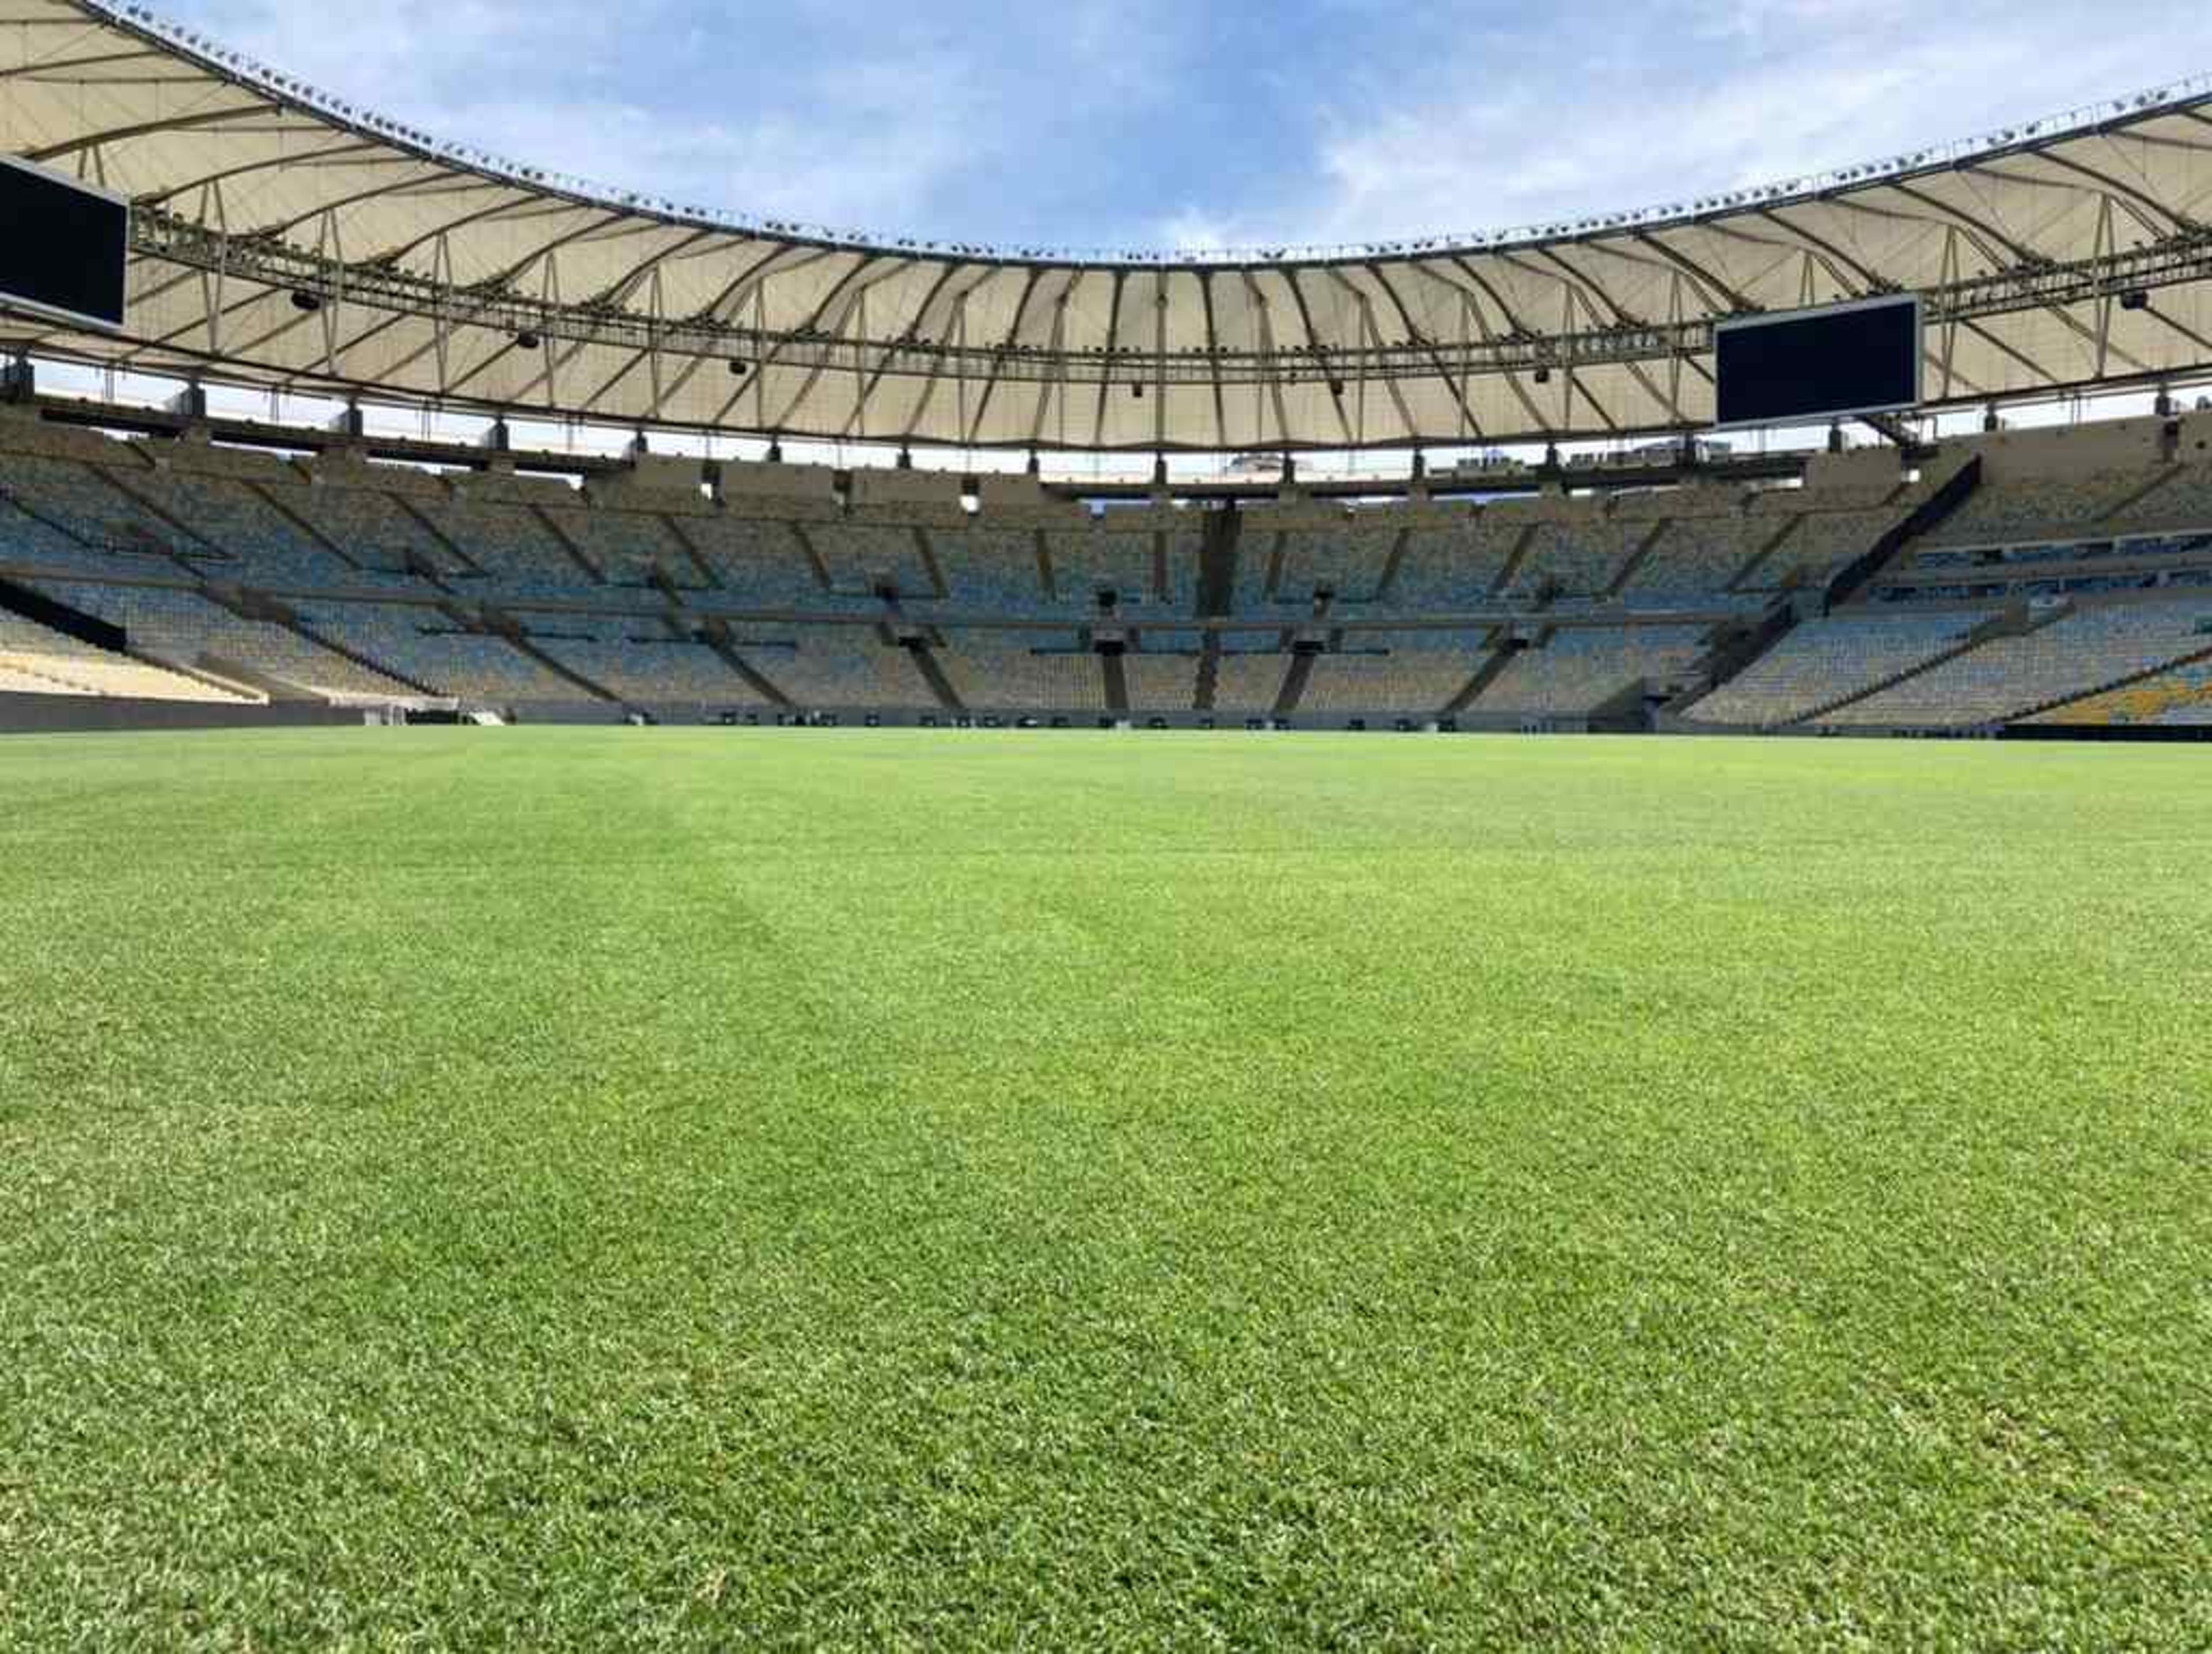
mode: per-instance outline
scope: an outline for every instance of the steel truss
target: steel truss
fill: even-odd
[[[326,329],[346,307],[430,319],[441,352],[463,330],[640,353],[651,359],[698,360],[973,383],[1104,385],[1385,385],[1436,378],[1441,349],[1462,375],[1519,375],[1541,371],[1677,364],[1711,354],[1717,317],[1610,324],[1540,334],[1525,330],[1447,341],[1414,336],[1388,342],[1370,329],[1358,344],[1249,348],[1211,346],[1176,352],[1119,342],[1109,349],[1072,351],[1018,343],[871,337],[811,325],[783,332],[712,314],[665,319],[610,302],[565,303],[554,290],[533,297],[509,283],[461,287],[390,262],[346,263],[329,236],[310,248],[267,234],[232,235],[221,227],[143,205],[133,214],[134,253],[207,278],[296,294],[325,312]],[[2069,261],[2029,260],[1923,291],[1928,332],[2017,312],[2111,303],[2127,295],[2212,280],[2212,227],[2185,224],[2160,239]],[[1870,287],[1856,296],[1875,296],[1894,288]]]

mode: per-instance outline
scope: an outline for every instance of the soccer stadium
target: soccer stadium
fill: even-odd
[[[0,1648],[2212,1648],[2212,82],[2187,81],[1818,173],[1512,229],[1232,254],[933,241],[692,206],[463,146],[129,3],[0,0]]]

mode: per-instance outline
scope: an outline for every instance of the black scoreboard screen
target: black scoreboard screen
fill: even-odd
[[[0,155],[0,311],[15,310],[105,330],[119,330],[124,321],[130,209],[122,199],[10,158]]]
[[[1922,312],[1917,294],[1724,321],[1716,328],[1717,425],[1740,427],[1805,422],[1908,409],[1921,401]]]

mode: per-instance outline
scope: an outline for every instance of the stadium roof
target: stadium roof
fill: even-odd
[[[1332,249],[1267,248],[1220,257],[977,247],[755,221],[595,186],[455,146],[340,100],[128,7],[78,0],[0,0],[0,144],[15,155],[106,185],[135,200],[129,331],[119,340],[0,322],[10,348],[179,375],[442,405],[846,440],[1079,450],[1333,449],[1620,436],[1701,428],[1711,421],[1711,324],[1719,318],[1905,289],[1927,294],[1929,397],[1960,403],[2212,371],[2212,83],[2172,87],[1990,136],[1755,190],[1528,229]]]

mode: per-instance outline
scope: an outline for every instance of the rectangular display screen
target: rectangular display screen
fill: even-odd
[[[113,330],[123,325],[128,249],[128,207],[119,200],[0,156],[0,310],[27,309],[49,317]]]
[[[1723,427],[1784,424],[1910,409],[1921,401],[1922,317],[1917,295],[1905,296],[1721,323],[1716,330],[1718,424]]]

